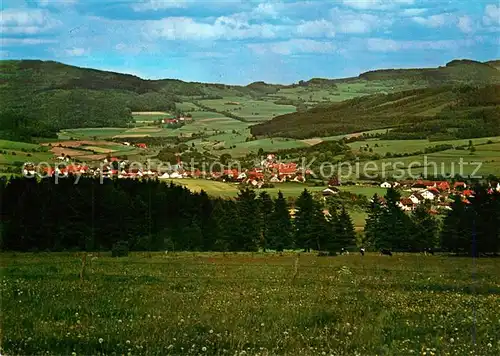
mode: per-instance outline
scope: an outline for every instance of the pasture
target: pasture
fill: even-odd
[[[278,105],[271,101],[259,100],[253,100],[241,97],[226,97],[222,99],[204,100],[200,101],[201,103],[210,108],[212,108],[218,111],[227,111],[237,116],[242,117],[249,121],[265,121],[274,118],[272,117],[294,112],[297,110],[294,105]]]
[[[145,123],[161,119],[174,117],[169,113],[165,112],[132,112],[132,116],[135,122],[138,123]]]
[[[424,151],[424,148],[447,144],[455,146],[459,146],[468,145],[469,141],[472,141],[474,145],[477,145],[476,149],[479,150],[479,146],[483,150],[488,150],[488,146],[484,147],[490,139],[494,143],[500,143],[500,137],[485,137],[485,138],[454,140],[439,141],[417,140],[379,140],[375,139],[371,140],[353,142],[348,144],[354,152],[363,148],[371,148],[373,152],[384,156],[387,153],[412,153],[418,151]]]
[[[88,257],[84,281],[79,280],[82,253],[3,253],[0,257],[2,305],[2,354],[97,355],[379,355],[500,355],[500,320],[498,316],[498,300],[500,292],[500,264],[496,259],[479,259],[473,264],[469,258],[396,254],[392,257],[372,254],[326,257],[303,253],[297,261],[295,253],[289,252],[282,255],[271,253],[133,253],[129,257],[113,258],[106,253]]]

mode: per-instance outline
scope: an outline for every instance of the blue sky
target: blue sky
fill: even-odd
[[[465,58],[483,61],[500,58],[500,5],[496,0],[349,0],[327,1],[224,0],[214,1],[188,0],[2,0],[0,56],[4,59],[33,59],[54,60],[70,64],[133,74],[149,79],[174,78],[191,81],[243,84],[261,80],[274,83],[290,83],[313,77],[337,78],[357,75],[363,71],[384,68],[428,67],[443,65],[452,59]]]

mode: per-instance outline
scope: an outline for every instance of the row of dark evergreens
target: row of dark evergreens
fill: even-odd
[[[388,189],[384,205],[376,195],[369,209],[365,235],[357,236],[351,219],[345,208],[336,200],[325,203],[331,215],[325,218],[325,204],[317,200],[305,189],[295,202],[295,217],[291,218],[289,204],[280,192],[275,200],[263,191],[257,196],[253,190],[242,190],[235,199],[210,198],[205,192],[194,193],[183,187],[154,180],[105,180],[102,185],[98,179],[69,177],[55,182],[51,179],[10,178],[0,180],[1,212],[1,249],[20,251],[109,250],[118,244],[125,244],[132,250],[244,251],[298,249],[337,252],[342,248],[354,249],[362,244],[369,249],[389,248],[398,251],[419,251],[430,247],[458,253],[483,252],[497,252],[500,245],[500,193],[488,194],[484,188],[477,188],[475,198],[467,205],[457,198],[441,225],[438,218],[431,214],[428,204],[423,204],[410,214],[404,212],[397,206],[400,196],[396,190]]]

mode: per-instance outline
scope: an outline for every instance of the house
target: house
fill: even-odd
[[[339,193],[339,189],[338,189],[334,187],[330,187],[332,188],[327,188],[322,191],[322,194],[324,197],[336,195]]]
[[[441,191],[449,191],[450,189],[450,185],[447,181],[443,181],[441,182],[437,182],[436,185],[437,189],[439,189]]]
[[[431,200],[431,201],[435,199],[439,194],[432,190],[429,189],[422,192],[421,195],[425,200]]]
[[[138,143],[137,142],[136,147],[143,149],[146,149],[147,147],[148,146],[144,143]]]
[[[402,198],[397,204],[402,210],[407,211],[411,211],[413,210],[415,205],[411,199],[407,198]]]
[[[239,175],[238,173],[237,180],[243,180],[247,178],[247,174],[244,172],[241,172]]]
[[[463,196],[465,197],[469,197],[474,196],[474,191],[472,190],[464,190],[462,193]]]
[[[183,177],[180,173],[176,172],[172,172],[170,175],[170,178],[176,179],[183,178]]]
[[[435,182],[429,181],[419,180],[415,182],[411,187],[412,190],[421,190],[426,189],[430,187],[434,187],[435,186]]]
[[[270,180],[271,183],[277,183],[281,182],[278,176],[276,175],[274,175]]]
[[[304,177],[305,176],[299,175],[297,175],[293,180],[294,182],[298,182],[303,183],[306,181]]]
[[[392,184],[388,182],[382,182],[384,183],[380,184],[380,187],[383,188],[391,188],[392,186]]]
[[[421,202],[425,200],[423,196],[422,195],[418,193],[413,193],[415,194],[410,195],[409,199],[413,202],[412,203],[416,205],[421,203]]]

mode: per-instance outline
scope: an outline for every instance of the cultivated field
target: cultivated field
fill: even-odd
[[[262,121],[269,120],[276,116],[294,112],[296,111],[295,106],[289,105],[277,105],[271,101],[257,100],[251,100],[247,98],[237,97],[226,97],[228,98],[209,100],[202,100],[201,103],[210,108],[220,111],[227,111],[237,116],[242,117],[250,121]]]
[[[80,281],[81,254],[46,253],[30,254],[4,254],[0,258],[2,273],[2,354],[95,355],[315,355],[500,355],[500,320],[498,316],[498,303],[500,292],[500,263],[494,259],[479,259],[474,263],[468,258],[414,255],[379,256],[370,254],[319,258],[311,254],[301,254],[295,275],[296,254],[279,254],[153,253],[136,253],[129,257],[113,258],[106,255],[89,257],[84,281]]]

